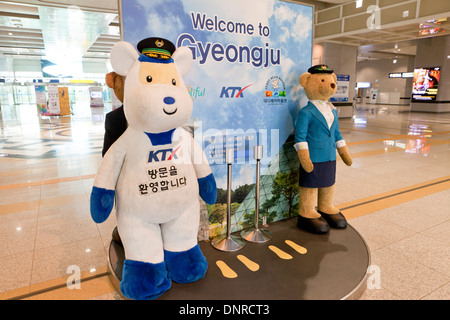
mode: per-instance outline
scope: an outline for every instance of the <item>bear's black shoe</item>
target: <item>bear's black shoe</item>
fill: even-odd
[[[327,222],[330,227],[333,228],[343,229],[347,227],[347,223],[346,219],[341,212],[340,212],[336,214],[327,214],[318,210],[318,211]]]
[[[328,224],[325,219],[321,217],[317,218],[311,218],[313,219],[303,217],[299,215],[298,218],[297,223],[297,227],[298,227],[303,230],[313,233],[318,234],[324,234],[328,232],[329,228]]]

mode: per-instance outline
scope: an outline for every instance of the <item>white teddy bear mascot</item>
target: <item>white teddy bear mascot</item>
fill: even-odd
[[[192,114],[193,102],[181,77],[190,69],[193,59],[191,50],[186,47],[176,48],[169,40],[158,38],[147,38],[138,43],[138,51],[128,42],[120,41],[113,46],[110,57],[112,67],[116,73],[125,77],[124,110],[128,125],[127,130],[111,147],[103,158],[97,173],[91,195],[91,215],[96,224],[107,220],[115,201],[118,230],[124,246],[125,256],[120,289],[125,296],[132,299],[155,299],[168,290],[172,282],[189,283],[204,278],[208,264],[199,247],[197,240],[200,215],[200,197],[209,204],[215,204],[217,193],[215,180],[201,146],[182,127]]]

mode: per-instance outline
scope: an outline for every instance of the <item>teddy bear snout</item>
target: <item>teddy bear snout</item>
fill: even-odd
[[[170,97],[165,97],[163,100],[165,104],[171,105],[175,103],[175,99],[174,98],[169,96]]]

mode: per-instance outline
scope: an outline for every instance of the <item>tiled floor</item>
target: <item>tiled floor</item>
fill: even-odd
[[[89,197],[92,184],[101,156],[103,137],[103,120],[60,118],[38,119],[34,106],[21,105],[13,108],[13,117],[0,118],[0,299],[22,298],[27,299],[121,299],[109,280],[106,266],[107,258],[106,252],[115,223],[114,214],[104,223],[99,225],[92,222],[89,212]],[[338,161],[335,202],[366,241],[370,250],[372,267],[368,287],[360,299],[450,299],[450,114],[410,113],[405,106],[371,106],[358,107],[353,119],[340,119],[340,127],[354,160],[351,168]],[[81,290],[70,290],[74,274],[82,278]]]

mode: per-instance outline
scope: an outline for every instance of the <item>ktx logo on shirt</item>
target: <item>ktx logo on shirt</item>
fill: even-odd
[[[178,148],[174,150],[171,148],[167,149],[155,150],[151,150],[149,154],[148,161],[149,163],[153,162],[157,162],[175,159],[178,159],[176,152],[182,147],[178,147]]]

